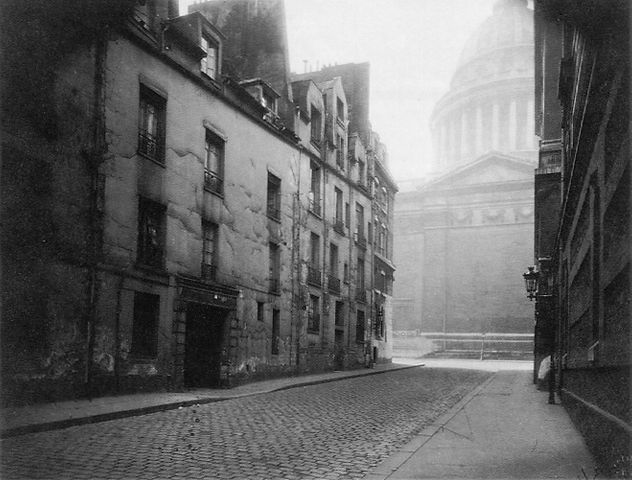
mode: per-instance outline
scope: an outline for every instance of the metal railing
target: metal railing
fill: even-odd
[[[269,292],[272,293],[279,293],[280,291],[280,280],[277,278],[270,278],[269,281]]]
[[[322,208],[320,199],[310,199],[309,204],[309,210],[313,213],[319,216],[321,215]]]
[[[151,134],[145,131],[141,131],[139,134],[138,152],[154,160],[158,161],[163,162],[164,160],[162,153],[162,149],[158,138]]]
[[[363,288],[360,288],[356,289],[356,295],[355,297],[358,302],[366,303],[367,296],[366,294],[366,290]]]
[[[337,276],[330,274],[328,276],[328,288],[330,292],[334,293],[339,294],[341,290],[340,287],[340,280]]]
[[[340,234],[343,235],[345,234],[344,230],[345,230],[343,221],[340,219],[334,218],[333,227],[334,231],[335,231]]]
[[[308,283],[317,286],[322,286],[321,270],[313,266],[308,266],[308,270],[307,281]]]
[[[204,175],[204,184],[205,188],[211,191],[216,193],[223,194],[223,180],[215,173],[209,170],[205,170]]]

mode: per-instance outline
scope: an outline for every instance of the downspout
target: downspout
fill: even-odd
[[[105,25],[97,32],[95,41],[94,88],[91,149],[88,153],[87,160],[90,177],[90,199],[88,223],[89,227],[88,238],[88,309],[86,323],[86,353],[84,378],[85,392],[89,398],[93,395],[93,374],[92,370],[95,340],[95,329],[97,317],[97,307],[99,291],[98,264],[101,258],[102,236],[102,213],[104,196],[100,167],[106,150],[105,137],[105,65],[109,28]]]

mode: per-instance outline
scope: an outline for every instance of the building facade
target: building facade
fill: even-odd
[[[546,296],[538,300],[552,331],[548,339],[554,346],[553,362],[557,386],[563,402],[599,464],[600,474],[610,478],[628,478],[631,473],[630,364],[631,282],[630,246],[632,242],[630,227],[630,80],[630,10],[628,2],[568,2],[541,0],[535,2],[537,42],[536,61],[539,106],[535,122],[541,135],[540,167],[536,173],[536,184],[544,187],[543,174],[551,190],[559,191],[558,215],[549,216],[547,197],[536,199],[537,216],[556,221],[556,225],[544,228],[546,242],[536,244],[536,255],[549,254],[544,266],[540,260],[540,284],[544,283]]]
[[[400,265],[395,296],[395,329],[420,338],[401,338],[406,350],[422,354],[436,349],[469,352],[483,357],[485,350],[499,354],[528,354],[532,348],[532,305],[518,294],[522,287],[516,272],[523,269],[522,262],[530,260],[533,232],[533,170],[535,166],[536,146],[533,125],[533,18],[525,0],[499,0],[494,6],[492,15],[480,25],[464,47],[449,90],[435,106],[431,121],[435,150],[432,175],[425,179],[402,182],[396,210],[396,263]]]
[[[349,180],[347,102],[340,80],[321,88],[312,83],[294,99],[290,76],[273,77],[278,68],[251,70],[263,57],[227,74],[223,68],[236,65],[229,42],[235,35],[225,23],[223,31],[199,10],[179,17],[175,2],[125,2],[99,10],[98,4],[76,10],[42,5],[27,10],[19,1],[10,5],[12,17],[3,19],[4,43],[13,49],[2,61],[11,78],[3,92],[2,180],[3,256],[2,375],[4,403],[14,403],[146,390],[226,386],[263,377],[360,366],[370,363],[373,342],[370,305],[354,300],[371,287],[371,269],[352,240],[351,225],[365,225],[366,219],[346,204],[371,211],[372,194]],[[26,53],[44,41],[56,55],[37,78],[30,76]],[[272,13],[283,20],[274,27],[278,38],[285,36],[283,4],[279,1]],[[343,191],[343,235],[334,232],[339,210],[337,191]],[[27,21],[38,27],[29,33],[22,28]],[[246,3],[235,1],[236,15]],[[287,54],[285,40],[276,45]],[[248,7],[245,15],[259,12]]]

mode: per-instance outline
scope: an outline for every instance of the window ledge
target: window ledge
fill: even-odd
[[[158,267],[150,265],[145,264],[140,262],[136,262],[135,267],[139,270],[149,273],[151,273],[163,276],[167,276],[168,274],[167,270],[163,267]]]
[[[204,187],[204,191],[212,194],[220,198],[224,199],[224,192],[219,192],[205,185]]]
[[[152,157],[137,151],[137,156],[139,156],[148,160],[163,168],[166,168],[166,162],[163,158],[163,160],[156,159]]]

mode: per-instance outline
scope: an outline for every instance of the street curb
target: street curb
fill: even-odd
[[[489,378],[482,382],[446,412],[435,420],[403,446],[399,448],[382,462],[365,474],[363,480],[386,480],[432,439],[436,433],[440,430],[453,418],[475,397],[488,386],[499,373],[495,371]]]
[[[314,385],[386,373],[424,366],[422,363],[417,365],[409,365],[381,370],[361,370],[362,373],[330,378],[300,381],[296,383],[275,388],[223,397],[209,397],[168,403],[99,414],[41,423],[10,428],[0,432],[0,439],[8,438],[32,433],[36,433],[67,428],[73,426],[97,423],[118,419],[138,416],[197,405],[207,404],[281,391],[305,386]]]

